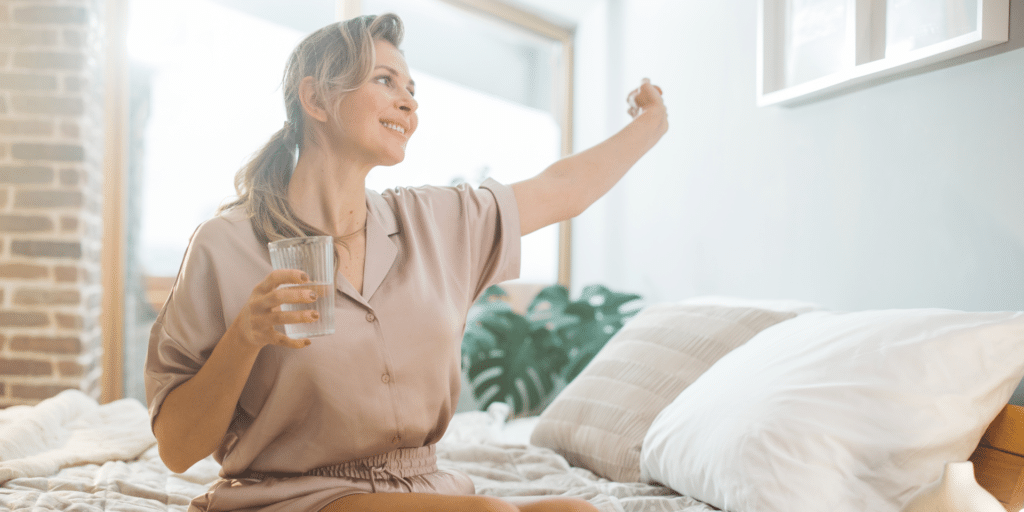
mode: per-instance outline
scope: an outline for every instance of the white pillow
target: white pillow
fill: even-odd
[[[576,378],[566,386],[543,412],[530,438],[531,444],[551,449],[564,457],[573,466],[587,469],[600,476],[618,482],[638,482],[640,477],[639,457],[644,436],[659,412],[725,354],[746,342],[768,327],[795,317],[796,313],[741,307],[670,304],[655,304],[648,307],[626,323],[607,343]]]
[[[733,512],[818,511],[897,511],[916,491],[940,477],[945,462],[967,460],[990,422],[1004,406],[1024,374],[1024,313],[971,313],[933,309],[872,311],[854,313],[810,312],[770,327],[718,361],[658,415],[644,438],[641,451],[641,480],[663,483],[678,492]]]

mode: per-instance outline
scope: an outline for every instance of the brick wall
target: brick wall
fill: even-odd
[[[100,268],[103,98],[102,89],[102,0],[0,0],[0,406],[35,403],[68,388],[78,388],[98,398],[101,372],[100,297]]]

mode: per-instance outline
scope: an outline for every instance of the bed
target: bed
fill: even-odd
[[[161,462],[154,439],[148,430],[148,416],[142,404],[130,398],[101,406],[79,391],[66,391],[34,407],[16,406],[0,412],[0,469],[0,510],[31,511],[186,511],[192,498],[201,494],[218,478],[219,466],[210,456],[180,475],[169,471]],[[528,445],[529,432],[537,418],[503,421],[508,407],[491,407],[489,412],[465,412],[457,414],[438,449],[439,466],[462,470],[471,476],[479,493],[497,496],[527,496],[566,495],[588,499],[605,511],[674,511],[705,512],[713,509],[661,486],[637,483],[618,483],[601,478],[586,470],[572,467],[553,450]]]
[[[438,446],[439,466],[467,472],[480,494],[503,497],[568,496],[587,499],[603,511],[761,512],[789,510],[900,511],[942,478],[946,463],[966,461],[1024,376],[1024,314],[1017,312],[965,312],[932,309],[836,312],[805,303],[704,297],[681,302],[650,305],[627,323],[539,417],[509,419],[507,405],[494,403],[487,411],[458,413]],[[0,510],[95,511],[187,510],[189,501],[216,480],[219,466],[209,457],[181,474],[173,474],[160,462],[144,406],[131,398],[101,405],[78,391],[66,391],[35,406],[14,406],[0,412]],[[961,512],[992,510],[958,505]]]

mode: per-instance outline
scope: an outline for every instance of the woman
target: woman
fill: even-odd
[[[288,122],[235,178],[240,198],[196,229],[174,287],[152,330],[146,372],[147,398],[161,457],[169,468],[180,473],[212,453],[222,465],[221,480],[192,502],[191,511],[495,510],[596,510],[584,500],[556,499],[516,504],[475,494],[467,475],[437,468],[434,448],[450,421],[459,397],[461,336],[470,304],[491,284],[519,277],[519,237],[577,215],[602,195],[667,131],[667,115],[658,89],[646,82],[629,96],[634,122],[600,145],[557,162],[536,177],[508,186],[489,179],[476,190],[468,186],[399,188],[379,194],[363,186],[371,168],[399,163],[417,126],[415,86],[399,47],[403,30],[399,17],[390,14],[357,18],[322,28],[298,45],[286,66],[284,89]],[[324,234],[336,237],[336,333],[313,340],[285,338],[274,326],[315,321],[315,311],[282,312],[281,304],[314,302],[311,291],[280,285],[306,283],[309,277],[296,270],[272,270],[266,243],[283,238]]]

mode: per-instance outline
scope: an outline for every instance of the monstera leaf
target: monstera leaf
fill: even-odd
[[[583,289],[580,299],[568,305],[565,309],[565,313],[577,317],[580,321],[559,332],[568,347],[569,362],[562,372],[562,378],[567,382],[573,380],[616,332],[621,329],[625,322],[639,311],[639,295],[615,292],[601,285],[590,285]]]
[[[518,314],[502,299],[506,294],[497,286],[491,286],[470,310],[463,342],[463,362],[481,410],[498,401],[508,403],[516,416],[538,413],[553,397],[553,393],[558,386],[575,378],[625,321],[640,309],[624,307],[639,299],[639,295],[617,293],[599,285],[587,286],[577,301],[570,301],[567,289],[560,285],[552,285],[541,290],[528,307],[525,317]]]
[[[557,333],[538,322],[532,322],[512,311],[495,309],[479,316],[474,323],[468,324],[463,342],[464,360],[475,397],[484,409],[493,402],[506,402],[518,414],[538,408],[555,386],[554,377],[567,361],[565,352],[561,348]]]

